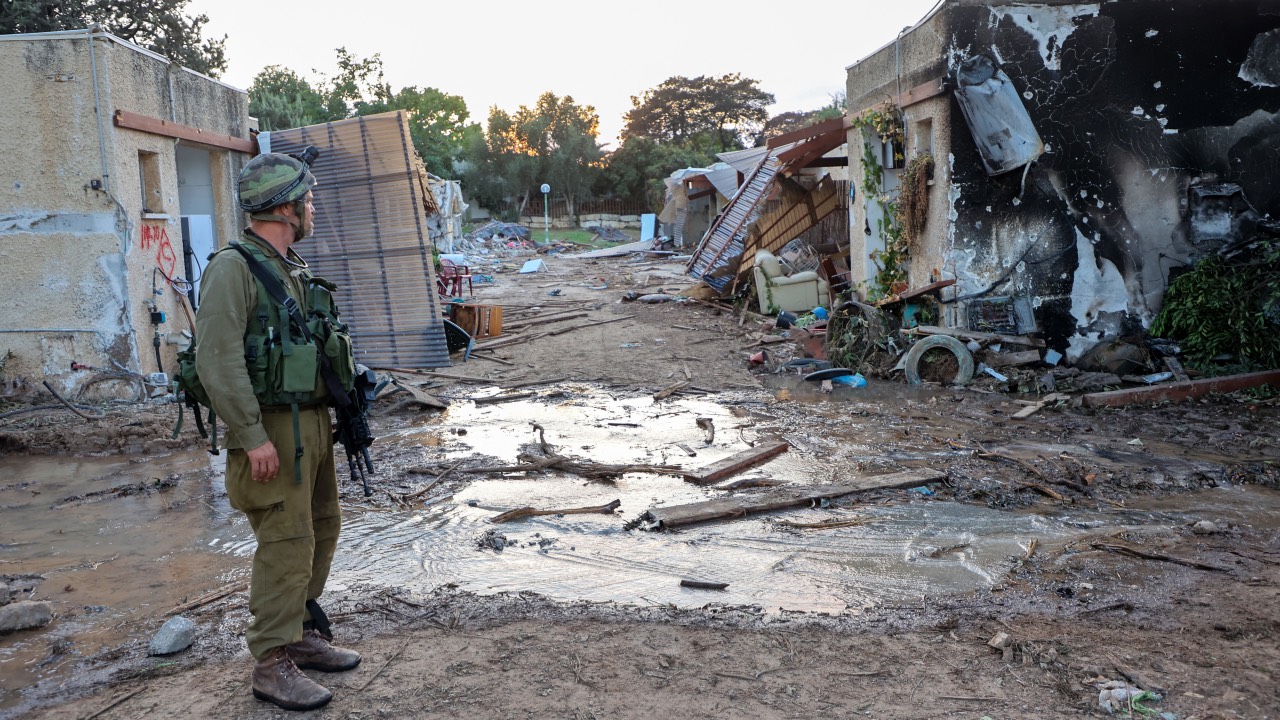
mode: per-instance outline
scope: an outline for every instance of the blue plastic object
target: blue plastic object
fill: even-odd
[[[819,306],[820,307],[816,307],[812,310],[812,314],[819,320],[823,320],[827,319],[828,315],[828,311],[823,307]]]
[[[849,375],[831,378],[831,383],[846,385],[851,387],[860,388],[867,386],[867,380],[860,374]]]

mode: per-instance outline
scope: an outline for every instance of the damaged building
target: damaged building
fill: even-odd
[[[1151,325],[1169,283],[1199,259],[1251,238],[1259,223],[1280,215],[1280,4],[1272,0],[1114,0],[1094,3],[945,0],[929,16],[847,71],[851,173],[857,196],[850,207],[852,278],[875,297],[954,278],[955,284],[942,292],[942,324],[962,328],[1041,332],[1050,347],[1073,361],[1105,337],[1139,332]],[[909,219],[905,230],[889,216]]]
[[[719,155],[728,169],[720,172],[738,178],[730,199],[711,220],[692,252],[687,273],[723,295],[731,295],[753,285],[761,311],[803,310],[827,303],[835,274],[831,260],[848,254],[848,227],[844,219],[849,197],[847,175],[846,120],[838,118],[770,138],[763,147]],[[689,200],[721,191],[709,180],[710,173],[693,179],[713,186],[702,191],[696,182],[682,181]],[[693,219],[687,214],[681,221],[692,225]]]
[[[138,375],[174,371],[176,346],[185,344],[193,327],[188,302],[198,300],[191,282],[208,253],[237,235],[242,217],[234,198],[235,177],[253,152],[246,92],[170,63],[167,59],[100,30],[0,36],[0,154],[5,161],[0,173],[0,249],[0,355],[11,392],[22,379],[48,379],[67,391],[88,382],[89,372],[72,369],[84,365],[131,379],[99,387],[110,395],[136,393]]]

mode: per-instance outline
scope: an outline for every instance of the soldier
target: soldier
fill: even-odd
[[[252,675],[253,696],[290,710],[309,710],[329,703],[332,693],[300,672],[299,668],[333,672],[354,669],[362,659],[357,652],[332,646],[327,619],[316,601],[323,592],[339,536],[340,518],[328,390],[320,372],[337,366],[340,375],[353,369],[349,339],[337,343],[328,337],[341,329],[310,319],[335,314],[327,282],[311,276],[307,264],[290,246],[311,234],[314,225],[313,178],[307,162],[282,154],[263,154],[249,161],[239,175],[239,203],[252,220],[240,239],[212,256],[202,279],[197,323],[196,369],[214,411],[227,425],[226,489],[232,506],[247,516],[257,540],[248,602],[253,619],[246,632],[247,645],[256,662]],[[298,306],[289,309],[284,302],[282,291]]]

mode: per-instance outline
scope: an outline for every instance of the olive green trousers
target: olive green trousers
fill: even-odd
[[[310,620],[305,601],[321,597],[336,548],[341,522],[330,414],[327,407],[299,411],[299,433],[304,454],[301,458],[301,483],[294,481],[295,445],[291,412],[263,412],[263,424],[281,460],[278,475],[267,483],[254,482],[246,452],[241,449],[228,451],[226,485],[231,506],[246,514],[257,540],[252,569],[249,606],[253,619],[245,634],[251,655],[262,660],[272,648],[301,641],[304,621]]]

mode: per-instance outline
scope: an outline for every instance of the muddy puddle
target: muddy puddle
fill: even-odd
[[[552,471],[531,477],[473,475],[465,487],[413,511],[370,510],[349,505],[328,591],[378,585],[425,593],[448,582],[479,594],[530,591],[556,599],[699,607],[710,604],[759,606],[767,612],[855,613],[876,606],[999,586],[1032,541],[1048,550],[1104,528],[1184,525],[1203,519],[1272,528],[1280,526],[1280,492],[1256,488],[1226,488],[1162,499],[1136,498],[1125,509],[1091,510],[1045,506],[1042,511],[1002,511],[905,492],[884,504],[800,510],[657,533],[624,530],[624,524],[652,507],[698,502],[723,495],[667,475],[626,474],[610,485]],[[0,638],[0,711],[17,701],[17,688],[68,671],[75,660],[126,639],[152,635],[165,611],[212,588],[246,577],[254,543],[245,520],[226,506],[218,460],[198,451],[134,463],[125,458],[0,458],[0,574],[45,574],[37,597],[53,600],[58,618],[46,629]],[[615,397],[603,388],[574,386],[567,391],[543,391],[538,398],[485,406],[458,400],[447,412],[385,435],[384,444],[420,448],[421,462],[444,464],[482,455],[490,464],[513,463],[539,439],[532,423],[540,424],[555,452],[599,463],[706,465],[742,450],[776,409],[750,396],[653,402],[650,397]],[[792,484],[820,484],[854,471],[823,459],[825,446],[842,442],[848,457],[883,455],[882,442],[893,427],[857,426],[856,404],[928,399],[928,392],[854,389],[839,426],[795,438],[796,449],[737,477],[771,477]],[[495,526],[488,519],[513,507],[568,508],[602,505],[616,499],[622,504],[617,514],[549,515]],[[861,525],[824,529],[790,529],[776,521],[812,522],[859,518]],[[728,583],[724,592],[681,588],[681,578]],[[922,447],[908,457],[920,463],[938,462]],[[711,444],[697,418],[709,418],[716,431]],[[822,400],[802,385],[775,388]]]

